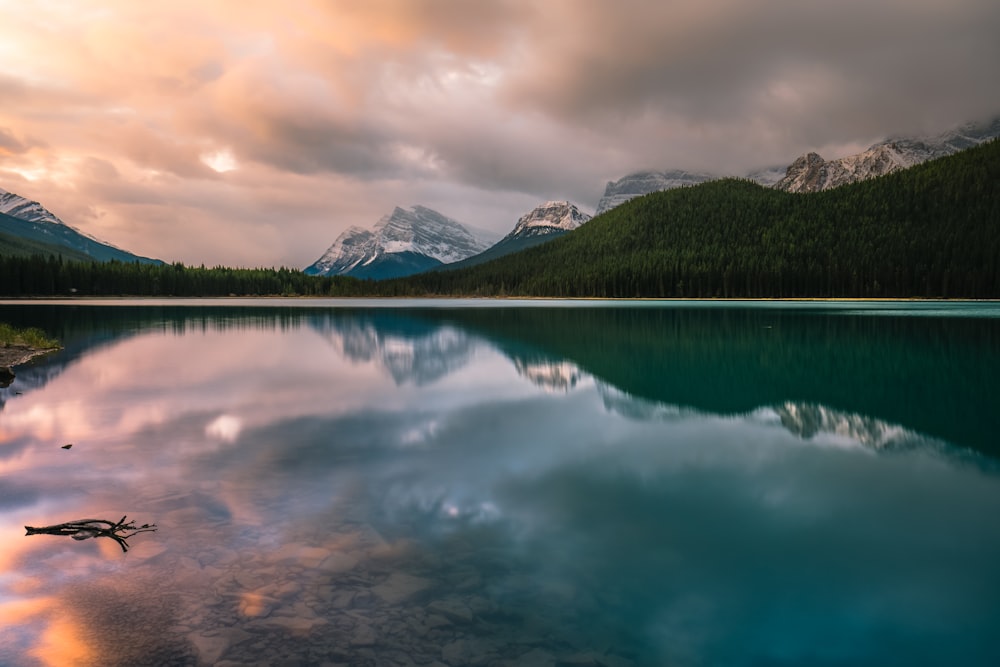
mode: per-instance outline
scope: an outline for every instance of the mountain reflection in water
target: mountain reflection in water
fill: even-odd
[[[64,341],[65,351],[19,371],[14,385],[0,393],[0,572],[0,664],[152,664],[552,665],[996,663],[1000,656],[991,633],[1000,617],[1000,537],[996,386],[1000,362],[1000,316],[913,315],[890,305],[877,315],[855,305],[824,308],[607,304],[599,307],[418,308],[2,305],[0,318],[20,326],[41,326]],[[23,539],[24,525],[51,525],[71,516],[122,516],[155,522],[159,532],[135,536],[125,557],[111,541]]]

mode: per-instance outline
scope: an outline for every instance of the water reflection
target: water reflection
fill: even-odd
[[[999,350],[996,322],[844,317],[822,312],[521,311],[252,309],[249,325],[227,309],[124,309],[72,313],[63,324],[64,354],[19,373],[0,416],[0,566],[0,664],[426,664],[651,665],[674,664],[990,664],[1000,657],[990,634],[1000,616],[999,531],[991,520],[1000,506],[989,411]],[[70,509],[79,516],[134,516],[158,525],[158,533],[137,536],[126,556],[112,542],[23,538],[23,526],[59,523]],[[59,315],[20,307],[15,317],[60,322]],[[967,402],[961,426],[947,422],[944,412],[957,402]],[[902,386],[919,375],[922,387]]]
[[[426,385],[464,366],[470,359],[473,352],[473,339],[463,331],[453,327],[424,322],[389,311],[369,311],[346,317],[317,316],[310,318],[310,324],[328,339],[344,357],[356,362],[369,362],[375,360],[386,369],[397,384],[412,382],[418,385]]]

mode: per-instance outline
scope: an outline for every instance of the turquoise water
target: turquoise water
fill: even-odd
[[[873,665],[1000,664],[1000,475],[1000,305],[943,303],[489,302],[146,300],[141,302],[0,303],[0,321],[41,327],[64,342],[65,350],[25,366],[0,394],[0,662],[7,665]],[[24,527],[125,516],[158,528],[129,538],[127,554],[111,539],[24,534]]]

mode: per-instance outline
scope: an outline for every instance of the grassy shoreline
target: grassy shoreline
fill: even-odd
[[[36,357],[40,356],[61,348],[59,342],[46,336],[42,330],[34,328],[19,329],[5,323],[0,322],[0,387],[5,387],[10,385],[14,378],[11,368],[25,363]]]
[[[26,347],[41,350],[59,349],[60,344],[57,340],[50,338],[42,331],[36,328],[19,329],[8,324],[0,322],[0,346],[7,347]]]

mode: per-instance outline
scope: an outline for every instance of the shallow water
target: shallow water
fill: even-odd
[[[0,398],[0,665],[717,665],[1000,664],[1000,525],[1000,403],[1000,306],[993,304],[824,303],[390,302],[240,301],[0,304],[0,321],[41,326],[64,341],[66,349],[22,369]],[[123,515],[158,529],[131,537],[127,554],[111,539],[24,534],[24,525],[42,526],[85,518],[118,520]]]

